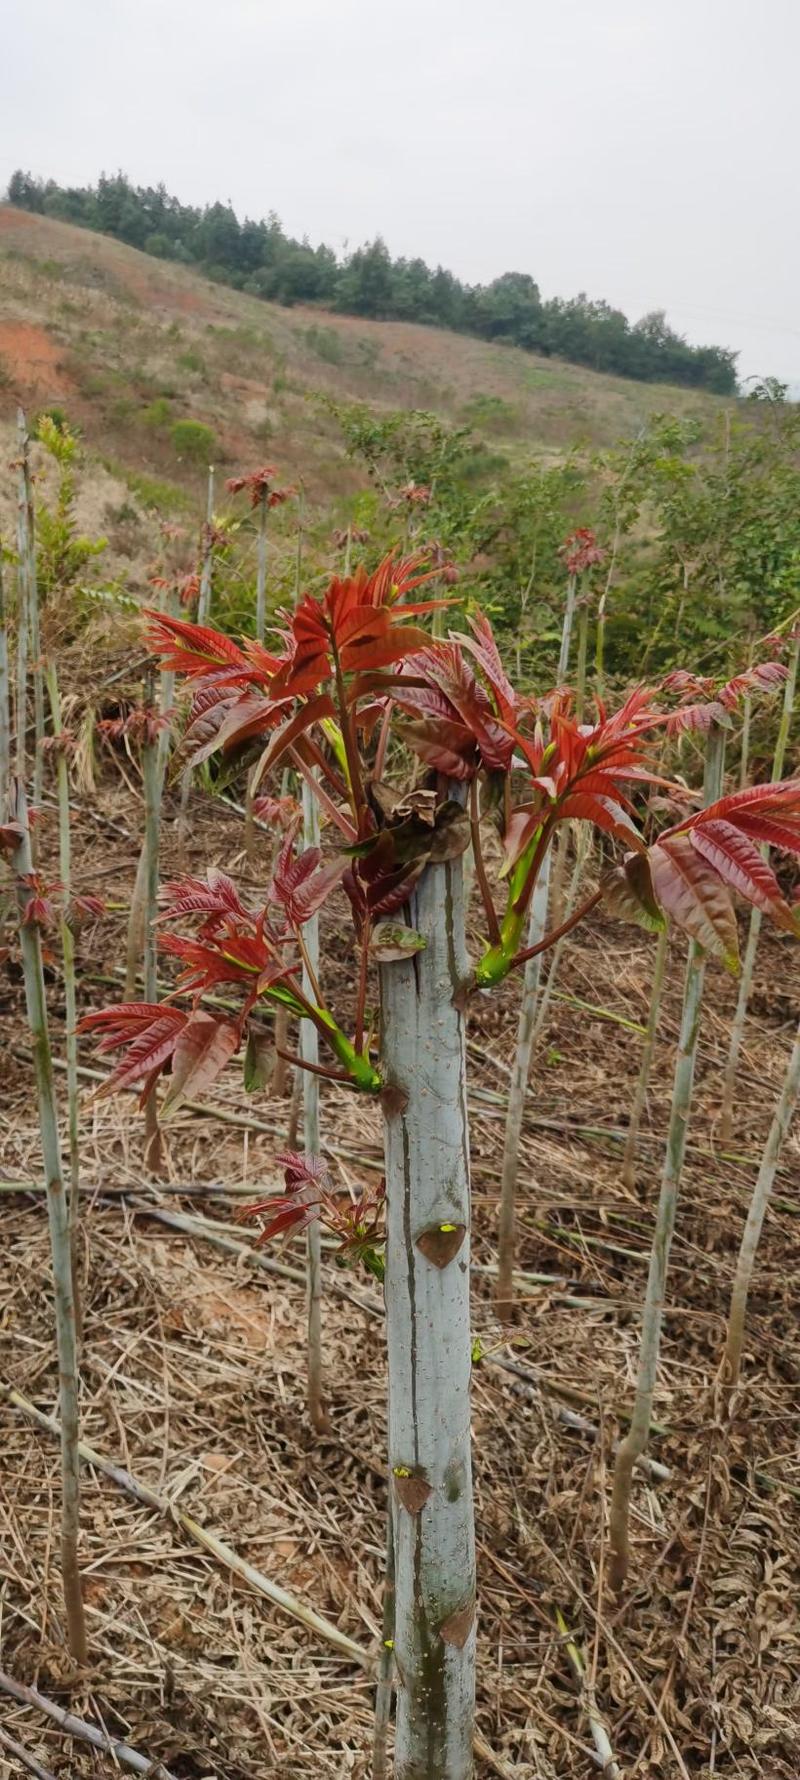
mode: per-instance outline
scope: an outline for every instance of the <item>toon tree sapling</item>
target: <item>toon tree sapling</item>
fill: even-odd
[[[655,772],[647,746],[662,724],[648,691],[637,689],[613,715],[600,706],[594,723],[579,725],[566,690],[540,702],[516,694],[504,671],[489,624],[476,615],[466,635],[431,641],[420,621],[442,603],[418,596],[420,584],[438,573],[419,554],[333,579],[322,595],[302,597],[272,649],[157,613],[150,615],[148,638],[164,664],[193,684],[183,758],[262,750],[254,779],[291,760],[340,837],[338,856],[323,858],[317,846],[297,854],[295,833],[287,831],[269,886],[253,905],[218,868],[164,887],[162,950],[179,963],[185,1002],[110,1007],[87,1017],[106,1052],[122,1051],[106,1090],[140,1085],[151,1095],[163,1070],[172,1070],[167,1100],[205,1088],[243,1043],[254,1011],[276,1006],[312,1023],[330,1062],[314,1065],[327,1080],[381,1100],[385,1133],[387,1228],[385,1275],[395,1567],[396,1776],[403,1780],[466,1780],[472,1771],[476,1604],[470,1444],[469,1175],[464,1026],[472,995],[492,988],[584,919],[603,896],[614,914],[658,925],[663,919],[651,880],[648,853],[631,813],[629,791]],[[624,844],[628,854],[581,907],[531,949],[523,943],[531,902],[557,826],[587,821]],[[320,1160],[289,1158],[286,1194],[271,1206],[269,1230],[302,1228],[317,1215],[340,1232],[346,1251],[381,1273],[376,1207],[340,1205],[320,1177]],[[354,1024],[344,1027],[303,968],[303,927],[334,891],[349,904],[357,956]],[[716,908],[752,811],[733,798],[717,806],[718,824],[735,837],[714,867],[693,850],[694,815],[660,840],[675,855],[691,852],[702,868],[691,907],[666,888],[669,908],[690,927],[710,896]],[[475,965],[467,961],[461,859],[471,837],[486,922],[486,944]],[[502,837],[505,908],[496,911],[481,848],[481,820],[496,819]],[[388,758],[418,757],[423,776],[386,780],[388,722],[404,745]],[[239,993],[239,1009],[223,1017],[203,1006],[203,996],[222,985]],[[775,810],[800,812],[800,784],[772,788]],[[377,974],[380,1002],[379,1037],[371,1010]]]

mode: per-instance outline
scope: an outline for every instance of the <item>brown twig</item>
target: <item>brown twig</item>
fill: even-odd
[[[125,1743],[111,1738],[96,1726],[68,1712],[33,1688],[17,1682],[11,1677],[0,1671],[0,1689],[22,1704],[35,1708],[50,1718],[67,1734],[89,1743],[111,1757],[113,1761],[153,1780],[179,1780],[176,1775],[159,1762],[152,1761]],[[33,1768],[41,1775],[45,1770]]]

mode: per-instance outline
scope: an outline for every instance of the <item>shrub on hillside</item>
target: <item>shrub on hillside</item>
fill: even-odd
[[[199,465],[211,463],[217,454],[216,441],[212,429],[205,424],[191,420],[185,419],[177,422],[171,428],[170,436],[172,444],[178,456],[188,462]]]

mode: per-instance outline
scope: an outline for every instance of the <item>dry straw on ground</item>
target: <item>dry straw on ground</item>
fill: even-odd
[[[603,1591],[608,1456],[632,1396],[638,1324],[680,997],[681,946],[675,945],[637,1191],[621,1185],[624,1118],[638,1063],[639,1036],[618,1020],[644,1021],[650,953],[628,930],[606,921],[570,947],[537,1058],[521,1147],[521,1316],[511,1336],[494,1321],[491,1302],[498,1183],[514,989],[474,1010],[470,1047],[476,1250],[474,1325],[488,1358],[475,1367],[474,1433],[481,1602],[478,1776],[584,1780],[598,1773],[597,1725],[628,1780],[684,1774],[792,1780],[800,1767],[800,1642],[795,1607],[800,1557],[796,1308],[791,1280],[798,1267],[798,1139],[787,1145],[751,1305],[745,1380],[730,1427],[717,1424],[714,1380],[740,1228],[800,1000],[800,968],[783,938],[764,944],[742,1077],[744,1099],[732,1157],[716,1151],[717,1087],[735,988],[715,972],[708,1000],[686,1186],[679,1215],[652,1457],[671,1477],[643,1471],[635,1488],[633,1589],[622,1607]],[[169,1127],[169,1177],[157,1187],[142,1182],[142,1126],[129,1101],[92,1103],[89,1077],[82,1109],[85,1252],[84,1440],[155,1493],[160,1507],[146,1506],[90,1465],[84,1470],[83,1563],[93,1662],[76,1676],[65,1652],[56,1556],[58,1467],[56,1441],[7,1397],[0,1401],[4,1463],[0,1479],[2,1667],[12,1677],[184,1780],[261,1780],[267,1775],[367,1780],[373,1691],[369,1672],[259,1593],[187,1531],[186,1515],[368,1652],[378,1645],[384,1541],[384,1370],[380,1300],[374,1284],[326,1269],[348,1296],[328,1294],[323,1324],[331,1436],[312,1437],[304,1408],[305,1304],[291,1249],[276,1272],[251,1265],[252,1235],[235,1221],[243,1199],[275,1180],[273,1158],[285,1135],[286,1103],[244,1101],[232,1070],[204,1113],[185,1108]],[[15,1188],[1,1193],[4,1282],[0,1378],[49,1415],[56,1397],[43,1197]],[[5,1183],[37,1182],[41,1169],[15,972],[9,964],[0,982],[4,1092],[0,1121],[0,1175]],[[76,1779],[113,1773],[114,1758],[61,1731],[40,1708],[0,1692],[0,1768]],[[81,888],[127,896],[136,859],[131,835],[139,823],[129,792],[106,772],[93,814],[78,810],[75,841]],[[323,1125],[346,1183],[380,1170],[379,1125],[369,1106],[324,1096]],[[84,998],[114,999],[122,912],[82,938]],[[197,799],[187,861],[228,860],[240,841],[239,824]],[[327,973],[345,988],[351,973],[341,938],[329,924],[322,932]],[[62,993],[55,971],[49,988],[59,1048]],[[196,1219],[194,1236],[166,1220],[177,1213]]]

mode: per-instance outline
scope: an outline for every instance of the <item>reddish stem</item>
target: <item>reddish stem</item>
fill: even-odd
[[[392,700],[388,701],[382,721],[376,752],[374,767],[372,776],[374,781],[382,781],[389,738],[392,707]]]
[[[350,780],[350,801],[359,835],[363,832],[363,823],[367,813],[358,749],[347,701],[346,689],[335,640],[332,636],[331,646],[335,672],[336,690],[340,724]]]
[[[470,789],[470,825],[476,874],[486,915],[490,943],[494,945],[501,943],[501,929],[491,894],[482,853],[480,838],[480,819],[478,801],[478,781],[477,776],[472,781]]]
[[[356,841],[357,831],[353,825],[336,806],[318,779],[315,778],[311,769],[294,748],[290,748],[289,755],[301,775],[312,790],[319,803],[349,842]]]
[[[302,1058],[298,1055],[276,1046],[276,1055],[300,1069],[306,1070],[326,1079],[343,1083],[352,1086],[352,1078],[347,1072],[311,1062]]]
[[[586,917],[602,898],[602,889],[597,889],[578,910],[574,911],[561,925],[547,933],[538,943],[517,953],[512,961],[511,968],[515,968],[549,948],[573,929]]]
[[[305,746],[311,754],[314,762],[325,776],[337,795],[345,801],[347,797],[347,787],[344,780],[329,760],[326,759],[319,745],[307,731],[302,739]]]

